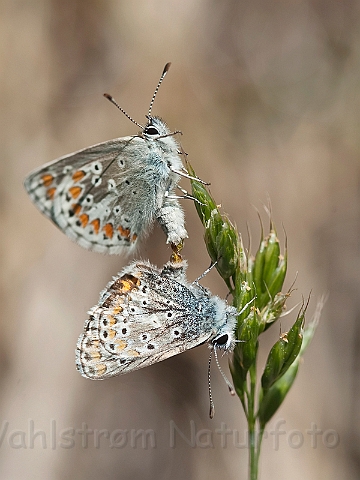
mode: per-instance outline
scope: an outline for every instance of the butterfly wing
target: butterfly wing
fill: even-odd
[[[121,253],[124,249],[130,251],[135,247],[138,236],[144,235],[153,219],[156,200],[154,190],[157,184],[155,173],[150,171],[144,176],[144,162],[138,161],[149,156],[149,149],[145,140],[137,135],[104,142],[63,157],[45,165],[31,173],[25,180],[25,187],[35,205],[62,230],[65,234],[85,248],[102,253]]]
[[[92,379],[102,379],[136,370],[153,364],[201,344],[208,340],[213,331],[202,327],[203,308],[198,308],[200,304],[187,286],[149,264],[135,262],[117,276],[101,294],[99,304],[89,312],[90,317],[85,324],[83,333],[79,338],[76,351],[76,367],[84,377]],[[207,300],[204,296],[202,303]]]

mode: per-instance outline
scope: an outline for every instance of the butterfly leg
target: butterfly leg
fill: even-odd
[[[191,195],[184,189],[177,185],[177,188],[185,195],[181,196],[177,196],[175,195],[168,198],[188,199],[192,200],[200,205],[205,206],[205,204],[201,202],[196,198]]]

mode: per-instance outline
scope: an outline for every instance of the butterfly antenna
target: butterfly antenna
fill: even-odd
[[[150,117],[154,101],[157,94],[160,86],[168,71],[171,65],[171,63],[170,62],[165,65],[157,86],[154,93],[150,103],[148,114],[147,116]]]
[[[139,127],[143,130],[144,130],[144,127],[137,122],[131,117],[130,117],[124,109],[116,102],[112,96],[106,93],[103,93],[104,97],[106,98],[120,110],[128,119]]]
[[[214,352],[216,363],[221,374],[223,378],[229,389],[230,394],[233,396],[235,395],[235,390],[233,386],[226,376],[221,367],[218,360],[216,345],[214,345]]]
[[[211,350],[209,358],[208,369],[208,386],[209,396],[210,406],[209,415],[211,419],[214,418],[215,412],[215,408],[212,396],[211,383],[211,364],[212,354],[212,350]]]

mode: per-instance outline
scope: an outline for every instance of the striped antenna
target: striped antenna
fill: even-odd
[[[148,114],[148,117],[150,117],[154,101],[157,94],[160,86],[168,71],[171,65],[171,64],[169,61],[165,66],[162,73],[157,86],[154,93],[150,103]]]
[[[104,97],[106,98],[120,110],[128,119],[139,127],[143,130],[144,130],[144,127],[133,119],[133,118],[129,116],[125,110],[121,107],[119,105],[114,99],[112,96],[106,93],[103,93]]]

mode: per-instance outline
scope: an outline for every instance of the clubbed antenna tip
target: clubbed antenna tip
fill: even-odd
[[[168,71],[171,65],[171,62],[170,62],[166,63],[166,64],[162,73],[162,76],[166,75],[166,74]]]

